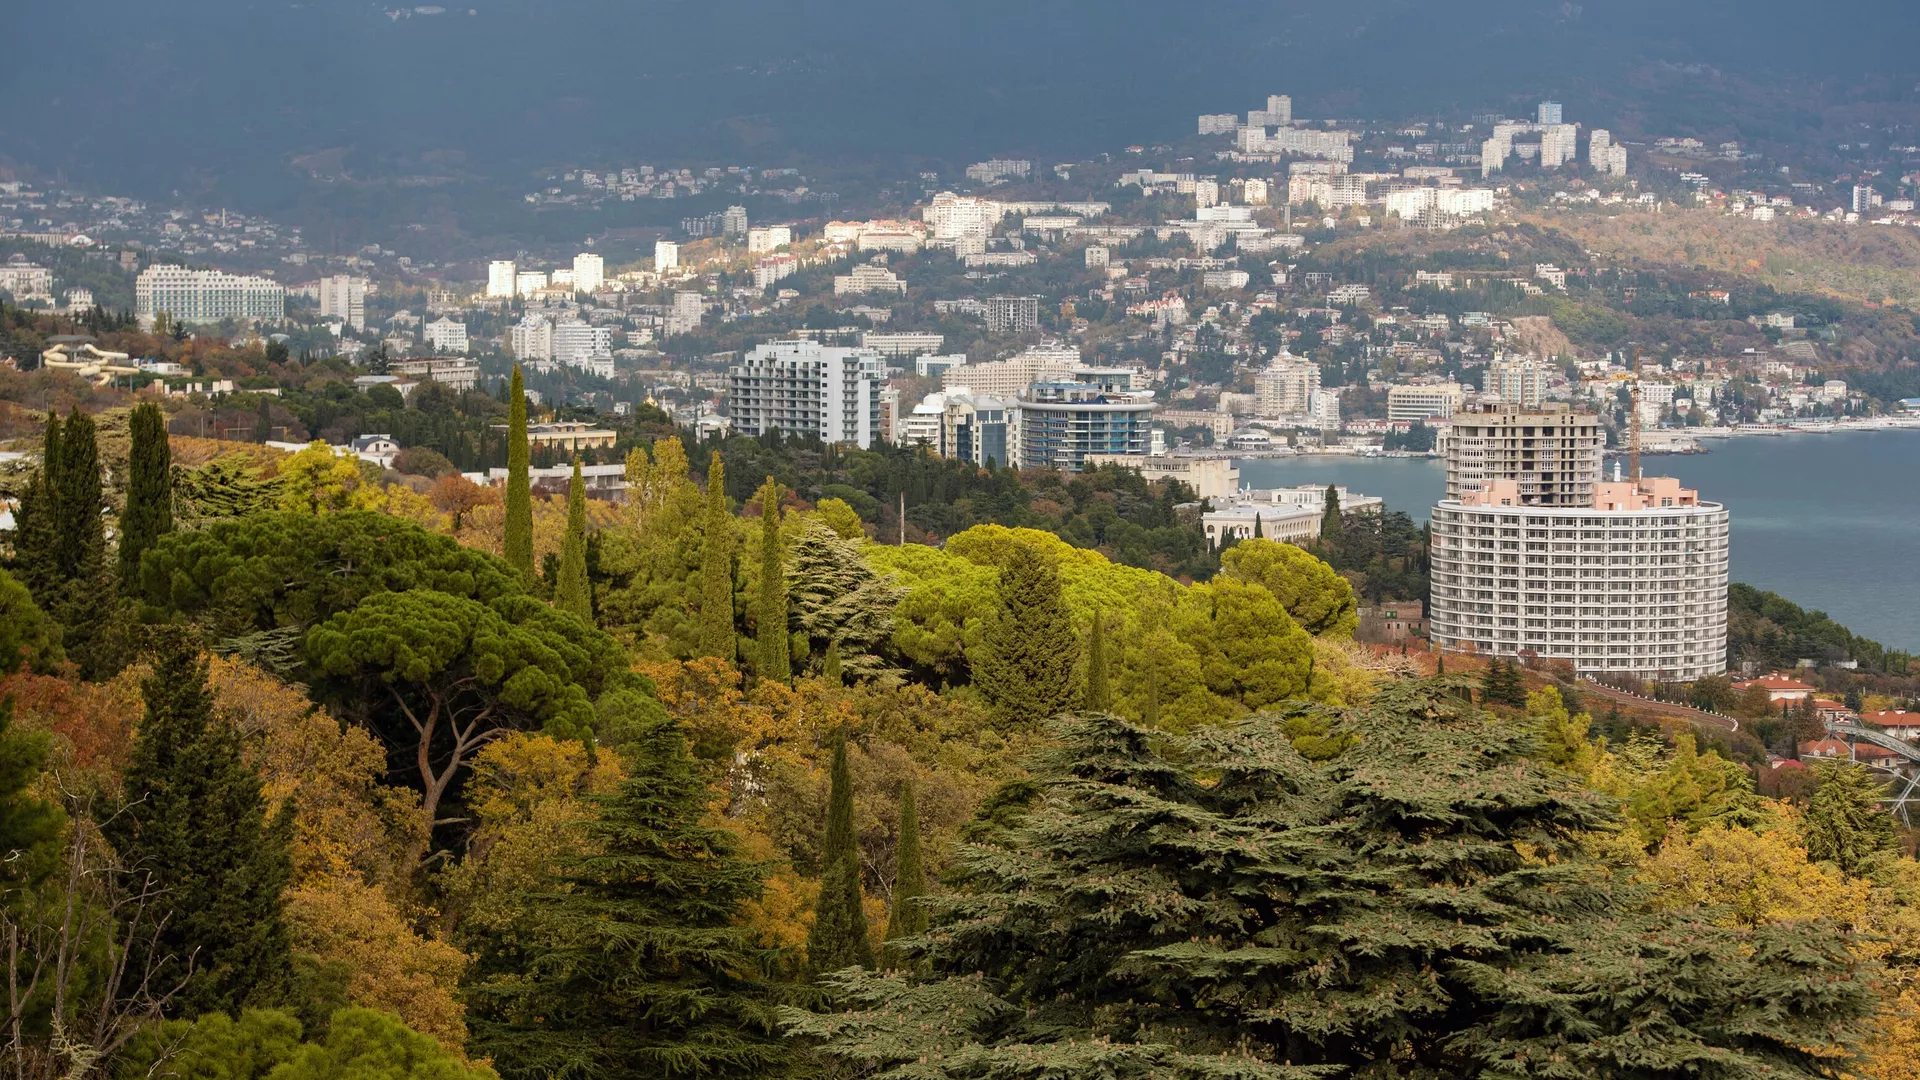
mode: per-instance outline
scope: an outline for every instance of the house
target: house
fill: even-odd
[[[1818,759],[1851,759],[1863,761],[1878,761],[1895,757],[1893,751],[1865,742],[1860,742],[1851,746],[1847,742],[1830,737],[1800,743],[1799,755],[1803,760]]]
[[[1369,643],[1396,644],[1421,636],[1425,630],[1423,602],[1416,601],[1384,602],[1378,605],[1361,607],[1358,612],[1359,626],[1354,640]]]
[[[1910,711],[1901,709],[1862,713],[1860,719],[1864,724],[1878,727],[1894,737],[1910,740],[1920,740],[1920,711]]]
[[[1776,672],[1756,678],[1734,683],[1732,688],[1737,693],[1743,693],[1756,685],[1766,689],[1770,703],[1790,702],[1795,703],[1808,700],[1818,688],[1793,679]]]
[[[384,468],[389,467],[402,448],[399,443],[388,434],[369,434],[356,437],[350,443],[348,447],[353,457],[379,465]]]

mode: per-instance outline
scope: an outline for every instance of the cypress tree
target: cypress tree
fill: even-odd
[[[927,887],[918,826],[914,782],[909,778],[903,786],[899,812],[895,882],[885,941],[891,943],[902,938],[914,937],[925,933],[928,926],[928,913],[918,901],[926,895]],[[898,951],[889,947],[885,959],[889,967],[904,967],[904,959]]]
[[[557,572],[556,605],[563,610],[571,612],[590,625],[594,623],[593,610],[586,563],[586,525],[585,490],[581,461],[576,457],[569,492],[567,529]]]
[[[275,1003],[284,991],[290,971],[289,945],[282,913],[282,894],[291,873],[287,845],[292,823],[290,803],[270,820],[259,777],[243,759],[241,735],[233,725],[214,715],[205,659],[186,630],[161,631],[150,676],[141,684],[146,705],[124,777],[125,805],[103,827],[136,891],[147,881],[156,887],[160,930],[151,941],[136,941],[132,972],[154,964],[153,985],[170,986],[192,970],[175,1004],[188,1015]]]
[[[839,686],[844,684],[843,665],[837,640],[830,642],[824,655],[822,665],[822,678],[831,685]]]
[[[780,529],[779,488],[770,475],[761,489],[761,556],[759,588],[756,609],[758,652],[757,662],[761,678],[785,684],[791,680],[791,639],[788,628],[788,596]]]
[[[1256,539],[1263,539],[1264,537],[1262,518],[1260,513],[1256,512],[1256,516],[1253,530],[1252,537]]]
[[[487,1054],[508,1080],[555,1077],[703,1077],[715,1080],[750,1080],[783,1075],[788,1050],[778,1030],[778,993],[767,981],[779,951],[763,946],[742,911],[762,890],[760,865],[740,858],[734,833],[707,823],[706,787],[696,775],[680,729],[662,721],[633,742],[634,772],[585,827],[595,854],[574,859],[563,867],[568,888],[532,906],[523,939],[504,948],[491,974],[475,981],[468,1018],[477,1052]]]
[[[130,418],[131,444],[126,502],[120,521],[118,559],[120,584],[123,591],[131,593],[138,587],[140,557],[159,537],[172,532],[170,450],[164,416],[156,404],[147,402],[135,407]]]
[[[95,423],[91,417],[75,408],[69,414],[60,434],[57,468],[49,477],[57,489],[54,501],[55,563],[63,580],[73,580],[103,551],[102,490]]]
[[[1087,675],[1084,708],[1091,711],[1106,712],[1111,711],[1111,695],[1109,685],[1109,676],[1104,638],[1104,614],[1096,607],[1093,617],[1087,652]]]
[[[62,430],[58,414],[50,411],[46,419],[43,441],[42,466],[30,480],[17,508],[12,569],[15,575],[31,592],[37,605],[50,612],[64,597],[63,582],[56,559],[58,509]]]
[[[1330,484],[1326,489],[1320,538],[1321,542],[1328,545],[1336,544],[1341,539],[1343,526],[1339,497],[1335,486]]]
[[[708,478],[707,505],[703,526],[699,654],[720,658],[732,663],[737,657],[733,603],[733,523],[725,492],[724,462],[717,450],[713,455]]]
[[[1000,574],[997,606],[974,668],[974,682],[1003,720],[1041,721],[1073,707],[1076,698],[1079,643],[1065,604],[1059,571],[1052,561],[1024,543],[1015,543]]]
[[[831,766],[828,811],[822,857],[823,883],[807,947],[808,963],[817,974],[852,966],[873,967],[873,958],[862,901],[859,853],[853,825],[853,800],[845,739],[836,744]]]
[[[516,364],[512,370],[509,392],[508,457],[507,489],[505,493],[504,554],[508,563],[518,569],[527,581],[534,578],[534,563],[527,424],[527,409],[520,366]]]

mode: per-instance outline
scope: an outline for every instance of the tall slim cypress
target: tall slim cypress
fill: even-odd
[[[591,594],[586,562],[586,525],[585,490],[581,461],[575,458],[568,499],[568,523],[559,566],[556,590],[556,606],[573,613],[589,624],[594,622]]]
[[[64,596],[63,582],[55,554],[58,543],[57,531],[62,429],[58,414],[50,411],[45,422],[42,463],[23,493],[15,514],[13,573],[31,592],[37,605],[49,612]]]
[[[91,416],[76,409],[71,410],[63,426],[59,442],[58,467],[50,476],[58,490],[55,500],[56,563],[63,578],[70,580],[78,576],[103,549],[102,490],[95,424]]]
[[[853,825],[853,795],[845,741],[837,743],[831,765],[828,811],[822,857],[823,883],[807,945],[808,964],[816,974],[852,966],[873,967],[873,958],[862,901],[859,853]]]
[[[1107,657],[1104,641],[1104,619],[1102,610],[1095,608],[1089,638],[1087,657],[1088,669],[1084,705],[1085,710],[1105,713],[1111,711],[1111,697]]]
[[[521,370],[517,363],[512,370],[509,390],[508,467],[507,489],[505,493],[504,552],[506,560],[530,582],[534,576],[533,535],[529,469],[528,428],[527,409]]]
[[[1343,525],[1339,497],[1336,487],[1330,484],[1326,490],[1323,503],[1323,518],[1320,533],[1321,542],[1329,545],[1338,543],[1342,535]]]
[[[770,475],[761,489],[761,549],[760,578],[756,608],[758,654],[757,660],[760,678],[785,684],[791,680],[791,639],[788,628],[788,594],[780,529],[779,487]]]
[[[899,814],[895,883],[885,939],[889,944],[899,939],[925,934],[928,924],[928,913],[920,902],[927,892],[926,878],[920,842],[914,784],[910,778],[903,785]],[[904,967],[904,957],[889,946],[884,959],[889,967]]]
[[[153,986],[170,986],[192,971],[175,1005],[188,1015],[211,1011],[237,1013],[242,1006],[277,1003],[290,973],[289,943],[282,913],[282,894],[291,873],[287,845],[291,827],[290,805],[270,820],[260,778],[245,762],[239,730],[214,714],[206,661],[188,630],[161,630],[151,673],[141,685],[146,704],[124,776],[125,804],[104,828],[136,890],[146,881],[158,890],[159,931],[155,939],[136,941],[135,973],[153,963]]]
[[[130,418],[131,444],[126,502],[120,521],[118,557],[120,582],[123,592],[131,593],[137,590],[141,555],[161,536],[172,531],[170,449],[164,415],[156,404],[147,401],[135,407]]]
[[[713,455],[708,478],[707,505],[704,517],[702,544],[700,627],[699,654],[734,662],[737,656],[733,602],[733,522],[725,491],[724,463],[717,450]]]

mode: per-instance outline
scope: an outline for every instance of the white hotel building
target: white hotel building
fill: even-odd
[[[263,320],[278,322],[285,318],[285,287],[269,278],[251,275],[234,275],[212,270],[190,270],[182,266],[155,264],[140,272],[135,283],[135,311],[143,326],[151,326],[156,315],[164,312],[177,322],[218,322],[229,319],[239,322]]]
[[[1585,497],[1549,505],[1513,475],[1483,476],[1468,486],[1449,476],[1449,495],[1434,507],[1431,522],[1430,636],[1439,648],[1509,657],[1524,654],[1570,661],[1581,674],[1632,673],[1651,678],[1688,682],[1726,669],[1729,514],[1723,505],[1703,501],[1671,476],[1593,483]],[[1598,474],[1598,447],[1572,471],[1578,476]],[[1555,425],[1590,418],[1552,414]]]
[[[851,443],[867,449],[881,438],[881,391],[886,375],[885,361],[876,350],[829,347],[807,340],[785,340],[762,343],[730,369],[727,409],[733,432],[754,437],[774,430],[797,437],[814,436],[827,443]]]

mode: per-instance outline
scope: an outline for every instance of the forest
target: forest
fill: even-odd
[[[1690,728],[1594,719],[1553,671],[1354,642],[1370,579],[1420,574],[1420,532],[1392,515],[1358,531],[1333,514],[1320,552],[1256,538],[1213,552],[1204,574],[1155,541],[1187,496],[1106,472],[1051,478],[805,445],[633,436],[621,502],[531,484],[530,411],[516,372],[502,400],[503,487],[379,470],[316,445],[295,453],[177,433],[161,402],[39,416],[1,582],[0,935],[7,967],[4,1076],[32,1078],[545,1080],[549,1078],[863,1076],[900,1078],[1909,1077],[1920,1061],[1920,867],[1872,772],[1844,760],[1747,765],[1706,747]],[[1767,609],[1776,626],[1819,638],[1819,618]]]

